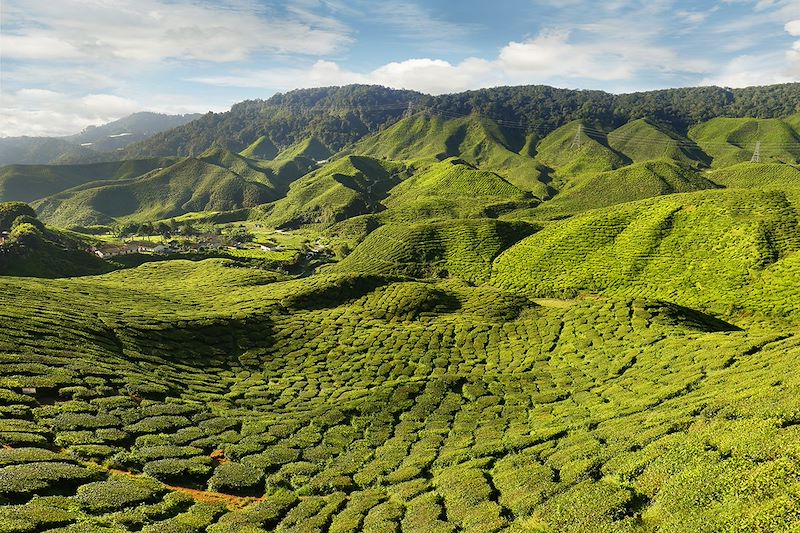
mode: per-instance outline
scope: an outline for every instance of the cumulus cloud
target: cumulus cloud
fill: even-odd
[[[331,61],[318,61],[308,68],[268,69],[235,73],[231,75],[196,77],[192,81],[221,86],[254,87],[283,90],[296,88],[349,83],[372,83],[436,94],[492,86],[504,83],[563,83],[575,80],[623,81],[648,71],[673,69],[691,72],[703,72],[709,65],[704,61],[680,59],[671,49],[641,43],[633,47],[631,41],[607,39],[602,42],[591,40],[580,43],[571,41],[571,31],[556,29],[543,30],[534,38],[521,42],[511,42],[499,50],[497,57],[491,60],[471,57],[457,63],[434,58],[415,58],[386,64],[367,72],[350,71]]]
[[[712,76],[707,77],[702,80],[702,84],[709,84],[736,87],[795,82],[800,81],[800,40],[795,40],[787,51],[777,50],[759,54],[744,54],[736,56],[726,63]],[[785,23],[784,31],[793,37],[800,37],[800,18]],[[780,3],[777,13],[785,16],[788,3]],[[770,6],[761,6],[761,10]],[[800,9],[800,1],[796,5]]]
[[[331,53],[351,41],[345,27],[324,17],[307,17],[297,13],[255,12],[256,6],[237,3],[212,5],[184,0],[117,0],[110,2],[83,0],[4,0],[3,5],[4,45],[3,55],[7,58],[26,59],[43,59],[120,60],[140,62],[156,62],[174,58],[222,62],[242,60],[255,53],[311,54],[318,55]]]

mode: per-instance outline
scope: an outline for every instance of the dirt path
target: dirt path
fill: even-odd
[[[213,504],[218,503],[222,503],[230,510],[239,509],[258,502],[265,501],[267,497],[243,497],[222,493],[171,485],[163,483],[161,483],[166,487],[171,490],[189,495],[199,502]],[[110,468],[106,470],[111,474],[123,475],[133,477],[140,477],[144,474],[118,469]]]

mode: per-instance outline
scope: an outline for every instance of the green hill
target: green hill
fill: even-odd
[[[555,198],[543,204],[540,209],[550,213],[573,213],[657,196],[715,188],[715,184],[701,176],[691,169],[666,160],[649,160],[624,167],[612,171],[602,172],[594,176],[589,175],[570,181]]]
[[[543,197],[547,195],[546,176],[547,169],[524,153],[525,137],[519,130],[505,129],[494,122],[477,116],[449,119],[424,113],[403,119],[384,131],[362,140],[351,149],[353,153],[396,160],[414,160],[437,161],[456,156],[475,166],[498,173],[517,187]]]
[[[555,169],[559,178],[565,178],[590,173],[602,172],[616,169],[631,163],[630,159],[609,147],[604,134],[597,132],[578,121],[574,121],[554,131],[542,139],[536,147],[536,157],[546,165]]]
[[[751,160],[757,143],[761,142],[760,149],[761,162],[797,163],[800,159],[800,132],[792,127],[788,122],[778,119],[732,118],[717,118],[691,128],[688,136],[713,158],[712,167],[720,168]]]
[[[401,163],[382,161],[362,156],[348,156],[332,162],[294,182],[285,197],[260,209],[263,220],[274,227],[296,227],[309,224],[320,224],[329,225],[353,216],[379,212],[385,209],[383,202],[391,188],[399,183],[405,167]]]
[[[84,251],[89,239],[42,224],[27,204],[0,204],[0,533],[245,533],[288,532],[563,533],[800,532],[800,182],[795,161],[733,164],[754,138],[795,132],[800,83],[747,89],[692,88],[621,95],[540,87],[503,87],[435,97],[364,86],[297,91],[235,106],[138,146],[193,155],[145,173],[80,183],[36,202],[41,216],[60,224],[162,220],[216,227],[226,239],[252,232],[256,243],[285,251],[229,250],[230,258],[187,261],[170,256],[117,272]],[[267,161],[208,146],[244,149],[263,136],[281,151]],[[268,255],[300,257],[298,268],[264,258]],[[704,121],[721,115],[772,117],[768,119]],[[423,113],[401,120],[410,99]],[[780,141],[785,159],[797,144]],[[251,150],[270,156],[266,140]]]
[[[285,195],[291,183],[314,167],[314,162],[302,156],[272,161],[252,160],[224,149],[211,148],[196,158],[187,158],[164,168],[156,169],[143,176],[122,180],[89,182],[38,201],[35,206],[42,219],[52,224],[67,227],[108,224],[118,221],[132,222],[161,220],[197,211],[227,211],[251,207],[273,201]]]
[[[75,235],[46,226],[37,219],[31,207],[21,202],[0,203],[0,230],[4,236],[0,241],[0,276],[19,276],[49,278],[91,275],[109,272],[113,267],[89,251],[90,245],[83,239]]]
[[[608,146],[618,152],[623,154],[633,162],[638,162],[663,159],[670,160],[689,165],[709,164],[711,159],[691,141],[675,133],[657,125],[645,119],[639,119],[628,123],[607,134]]]
[[[775,163],[755,163],[745,162],[719,169],[707,174],[708,179],[722,186],[730,188],[762,188],[788,190],[800,190],[800,166]]]
[[[239,153],[241,156],[252,159],[273,160],[278,153],[278,149],[267,136],[261,136],[246,148]]]
[[[505,211],[537,205],[539,201],[528,192],[518,188],[496,173],[476,168],[462,159],[452,158],[441,162],[415,170],[412,176],[393,188],[383,204],[390,209],[382,215],[383,219],[398,222],[414,222],[424,219],[473,218],[495,218]]]
[[[494,284],[507,290],[519,290],[535,296],[572,295],[584,292],[662,299],[719,314],[729,314],[734,310],[796,319],[800,317],[800,279],[795,275],[800,255],[799,216],[783,192],[731,189],[682,194],[644,200],[589,212],[549,226],[501,254],[495,262],[492,278]]]
[[[194,211],[222,211],[254,206],[276,198],[274,190],[259,181],[250,181],[228,169],[199,159],[187,158],[173,165],[140,178],[113,184],[101,183],[93,187],[66,191],[34,203],[41,218],[51,224],[67,227],[108,224],[118,221],[149,221],[172,217]]]
[[[381,227],[369,234],[363,242],[342,262],[331,268],[335,272],[354,272],[384,275],[402,275],[416,277],[442,277],[453,276],[472,282],[486,281],[491,273],[491,263],[496,256],[511,245],[534,232],[536,228],[528,224],[481,219],[407,224],[389,224]]]
[[[340,150],[403,119],[410,103],[415,111],[425,110],[442,117],[464,116],[477,113],[514,128],[522,128],[522,135],[552,130],[576,120],[611,130],[633,120],[645,118],[683,134],[689,127],[719,116],[780,118],[796,113],[800,100],[800,83],[731,89],[716,87],[692,87],[614,95],[601,91],[561,89],[539,85],[497,87],[435,96],[377,86],[357,85],[296,90],[274,95],[268,99],[242,101],[223,113],[209,113],[190,123],[159,134],[127,148],[123,155],[128,158],[168,155],[175,156],[195,156],[213,146],[224,146],[234,151],[244,150],[262,136],[268,137],[280,150],[314,135],[335,152]]]
[[[0,168],[0,201],[18,201],[31,202],[66,190],[79,185],[98,180],[110,180],[127,179],[139,176],[156,169],[166,167],[176,161],[172,158],[153,158],[155,159],[132,160],[80,165],[11,165]]]
[[[325,275],[285,282],[270,272],[241,268],[217,261],[171,261],[89,279],[47,280],[0,278],[1,313],[9,327],[0,329],[2,408],[0,466],[3,528],[14,531],[103,529],[157,531],[204,529],[209,533],[276,529],[383,530],[434,531],[444,530],[659,531],[759,530],[765,524],[796,524],[794,506],[785,499],[797,486],[794,458],[798,444],[796,405],[798,338],[790,333],[740,331],[725,322],[671,303],[610,297],[534,303],[520,295],[450,280],[436,282],[400,281],[372,276]]]
[[[283,160],[289,160],[301,157],[314,161],[321,161],[326,160],[333,155],[330,149],[315,137],[309,137],[285,149],[276,156],[276,159]]]

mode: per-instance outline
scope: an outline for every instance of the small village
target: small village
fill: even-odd
[[[329,245],[318,238],[312,243],[303,236],[281,230],[264,229],[260,224],[219,227],[211,227],[204,230],[178,228],[171,232],[153,235],[105,235],[105,240],[90,246],[87,251],[104,260],[137,254],[159,256],[217,256],[267,260],[279,262],[288,265],[303,262],[323,261],[332,254]]]

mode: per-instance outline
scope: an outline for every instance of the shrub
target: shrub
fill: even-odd
[[[14,447],[37,446],[44,446],[48,444],[48,439],[43,435],[37,433],[19,432],[0,432],[0,444]]]
[[[143,434],[171,432],[190,425],[189,419],[183,416],[175,416],[166,415],[162,416],[155,416],[146,418],[139,421],[124,428],[124,430],[130,433],[139,435]]]
[[[4,533],[24,533],[44,530],[69,524],[76,519],[75,513],[46,504],[34,501],[29,504],[5,507],[0,513],[0,531]]]
[[[227,514],[220,518],[219,522],[208,528],[208,533],[231,533],[252,531],[256,528],[273,529],[288,510],[294,506],[298,500],[296,495],[288,491],[281,490],[269,495],[267,500],[251,506],[245,509]]]
[[[207,457],[195,457],[188,459],[163,459],[149,462],[144,467],[143,472],[161,481],[168,483],[185,483],[187,480],[193,482],[203,480],[207,478],[211,471],[211,459]]]
[[[207,528],[217,520],[226,510],[224,506],[220,504],[195,503],[190,509],[167,520],[156,524],[146,526],[142,529],[142,533],[205,533]]]
[[[90,513],[97,514],[120,510],[144,503],[151,503],[157,501],[167,490],[162,484],[155,480],[144,477],[122,476],[115,476],[105,481],[90,483],[79,487],[75,498],[83,509]]]
[[[209,489],[213,491],[239,495],[258,495],[263,492],[262,488],[263,472],[252,467],[238,463],[227,463],[219,465],[215,470],[209,482]]]
[[[93,429],[113,427],[119,426],[121,423],[120,419],[114,416],[106,414],[95,415],[87,413],[64,413],[55,417],[52,422],[53,428],[57,431],[74,430]]]
[[[47,449],[27,447],[22,448],[16,448],[0,449],[0,466],[4,466],[13,464],[34,463],[39,462],[64,461],[64,457]]]
[[[0,496],[15,498],[27,496],[33,494],[43,494],[51,492],[62,492],[69,491],[77,486],[100,477],[100,472],[65,462],[51,462],[47,463],[33,463],[13,465],[0,468]]]

